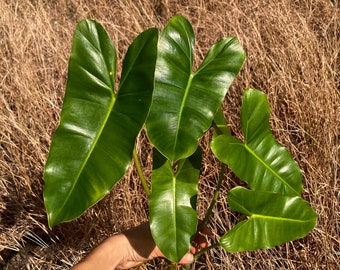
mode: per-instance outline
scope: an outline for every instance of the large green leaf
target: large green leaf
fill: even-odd
[[[287,196],[268,192],[258,191],[253,191],[240,187],[236,187],[229,192],[228,197],[228,202],[232,210],[245,214],[249,218],[239,223],[234,227],[220,239],[221,246],[230,252],[236,252],[248,250],[253,250],[273,247],[281,244],[290,241],[306,236],[309,231],[313,229],[316,223],[316,214],[306,201],[299,197],[295,196]]]
[[[189,22],[179,15],[172,18],[162,32],[159,42],[155,76],[155,87],[152,104],[146,126],[149,139],[161,153],[173,162],[190,156],[196,150],[198,140],[211,125],[213,118],[223,99],[227,90],[243,64],[245,57],[244,51],[235,38],[228,37],[221,40],[212,46],[196,73],[192,71],[194,52],[194,32]]]
[[[116,51],[106,32],[100,24],[91,20],[83,20],[76,26],[69,63],[67,86],[59,125],[53,137],[44,175],[45,182],[44,197],[50,228],[61,222],[71,220],[79,216],[87,209],[103,197],[124,174],[131,160],[135,139],[141,128],[147,115],[151,101],[154,82],[154,72],[156,57],[158,33],[157,29],[149,29],[136,38],[129,48],[124,61],[121,81],[117,97],[114,92],[114,84],[116,69]]]
[[[188,158],[178,162],[175,175],[170,162],[156,150],[154,150],[153,162],[154,162],[151,180],[152,186],[152,190],[149,203],[150,213],[150,225],[153,238],[164,255],[170,260],[177,263],[189,250],[192,238],[196,232],[197,226],[197,214],[195,210],[198,188],[198,181],[202,155],[199,147],[194,154]]]
[[[241,115],[241,119],[242,127],[245,139],[244,143],[237,139],[231,136],[219,136],[213,139],[211,146],[213,152],[217,158],[231,167],[231,168],[239,178],[248,183],[251,189],[275,192],[287,195],[298,196],[301,194],[302,188],[301,171],[296,161],[294,161],[287,149],[277,143],[271,131],[269,123],[269,106],[265,94],[257,90],[251,89],[247,89],[244,94]]]

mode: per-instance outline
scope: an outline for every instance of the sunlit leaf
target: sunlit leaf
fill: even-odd
[[[197,226],[197,222],[196,203],[198,187],[198,181],[202,156],[199,147],[194,154],[188,158],[179,161],[176,167],[176,173],[174,173],[171,162],[164,157],[156,150],[154,152],[154,167],[152,173],[152,191],[150,199],[150,224],[152,235],[157,245],[165,256],[170,260],[177,263],[189,250],[192,238],[196,232]]]
[[[283,243],[304,237],[313,229],[316,223],[316,214],[306,201],[297,196],[288,196],[274,193],[259,191],[254,191],[246,189],[242,187],[236,187],[229,192],[228,197],[228,203],[232,210],[237,211],[249,217],[246,220],[242,221],[235,226],[223,236],[221,237],[220,242],[221,246],[230,252],[235,252],[268,248],[274,247]]]
[[[253,89],[249,89],[244,93],[241,115],[241,121],[245,139],[244,142],[232,136],[219,136],[214,139],[211,144],[212,151],[220,160],[228,165],[235,173],[239,178],[248,183],[250,188],[254,190],[260,190],[274,192],[288,195],[297,196],[301,195],[302,187],[301,172],[297,163],[286,148],[277,143],[271,131],[269,123],[269,106],[265,94]]]
[[[162,32],[159,43],[155,77],[155,90],[153,96],[153,100],[146,126],[149,139],[160,152],[170,160],[174,162],[189,156],[194,152],[198,144],[198,140],[210,126],[217,110],[220,106],[229,87],[241,68],[245,58],[245,52],[235,38],[227,37],[222,39],[212,46],[199,68],[193,73],[194,45],[194,32],[189,22],[179,15],[172,18]]]
[[[59,125],[54,135],[44,173],[45,184],[44,191],[44,197],[50,228],[61,222],[71,220],[79,216],[87,209],[103,197],[124,174],[130,163],[135,140],[146,118],[151,101],[154,81],[154,72],[158,34],[157,29],[150,29],[141,34],[130,46],[124,61],[121,82],[117,96],[114,92],[114,83],[116,71],[116,51],[106,32],[100,24],[91,20],[83,20],[76,26],[69,63],[67,86]]]

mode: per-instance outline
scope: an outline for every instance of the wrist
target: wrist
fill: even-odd
[[[108,238],[105,242],[107,252],[107,257],[108,265],[110,265],[110,270],[115,268],[125,261],[127,256],[126,252],[128,249],[129,244],[128,240],[123,233],[119,233]]]
[[[126,256],[126,254],[124,254],[128,241],[123,234],[118,234],[108,238],[104,241],[98,246],[84,259],[71,270],[82,270],[93,269],[110,270],[114,269],[119,266]]]

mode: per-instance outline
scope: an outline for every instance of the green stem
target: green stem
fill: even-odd
[[[215,243],[207,247],[202,249],[194,255],[194,261],[198,259],[202,254],[212,249],[216,248],[220,246],[220,243],[218,242],[216,243]]]
[[[223,163],[222,163],[219,175],[219,177],[215,192],[209,207],[205,216],[201,223],[199,225],[197,231],[197,233],[201,231],[202,229],[206,224],[218,199],[219,193],[224,175],[224,173],[226,169],[226,165]]]
[[[197,233],[199,233],[206,224],[209,219],[213,209],[217,201],[224,176],[225,171],[227,167],[226,164],[222,163],[221,168],[219,174],[218,183],[217,183],[215,192],[206,214],[204,218],[200,223],[198,226]],[[219,242],[213,244],[208,247],[204,248],[194,255],[194,260],[199,259],[197,258],[203,254],[203,253],[208,251],[219,246],[220,246]],[[216,123],[213,122],[213,126],[215,130],[218,135],[222,135],[224,133],[217,127]]]
[[[220,189],[224,175],[224,173],[226,169],[226,165],[223,163],[222,162],[221,168],[219,174],[218,182],[216,188],[215,192],[209,207],[207,212],[204,218],[198,227],[197,233],[198,232],[202,231],[201,230],[206,224],[210,216],[218,198]],[[218,135],[224,134],[222,132],[217,126],[215,122],[213,122],[213,126]]]
[[[212,126],[215,130],[218,136],[219,135],[223,135],[223,132],[222,131],[214,121],[212,122]],[[229,132],[230,134],[230,131]]]
[[[136,148],[134,148],[133,155],[134,162],[139,176],[143,187],[145,192],[149,198],[150,195],[150,190],[148,186],[147,182],[142,170],[141,164],[139,158],[137,154]]]

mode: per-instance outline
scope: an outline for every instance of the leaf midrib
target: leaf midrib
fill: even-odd
[[[299,196],[300,194],[286,181],[277,173],[264,161],[249,147],[247,143],[244,143],[244,146],[247,151],[254,157],[269,171],[278,179],[285,185],[290,188],[293,192]]]
[[[177,243],[177,230],[176,232],[177,227],[176,210],[176,178],[174,175],[172,178],[172,193],[173,211],[172,220],[175,227],[174,233],[173,238],[174,236],[174,242]],[[177,253],[177,251],[175,252]],[[175,255],[177,256],[177,254]]]
[[[176,127],[175,140],[173,146],[173,159],[176,157],[176,150],[178,138],[180,127],[182,120],[182,116],[185,105],[188,97],[188,93],[189,93],[194,75],[192,72],[189,77],[188,81],[184,94],[181,104],[178,116],[177,126]]]
[[[281,221],[287,221],[301,223],[305,223],[311,221],[311,220],[294,219],[293,218],[281,217],[273,216],[267,215],[269,216],[258,214],[252,214],[250,217],[250,219],[265,219]]]

